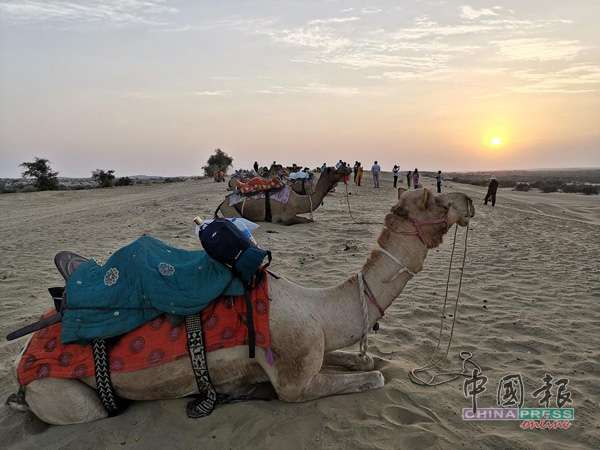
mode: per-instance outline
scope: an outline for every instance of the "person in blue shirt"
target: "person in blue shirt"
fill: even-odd
[[[441,193],[442,177],[442,175],[441,170],[439,170],[436,177],[437,183],[437,192],[440,193]]]
[[[379,166],[377,161],[375,161],[373,165],[371,170],[373,175],[373,179],[374,185],[375,188],[379,188],[379,174],[381,170],[380,166]]]
[[[396,188],[397,186],[398,175],[399,171],[399,167],[398,165],[394,165],[393,170],[393,178],[394,182],[393,187]]]

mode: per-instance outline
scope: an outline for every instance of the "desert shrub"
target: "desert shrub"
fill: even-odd
[[[99,169],[95,169],[97,170],[92,171],[92,180],[99,184],[97,185],[102,188],[106,188],[114,186],[115,182],[114,170],[110,170],[106,171]]]
[[[3,184],[0,184],[0,194],[4,194],[15,193],[18,191],[13,187],[11,186],[7,186]]]
[[[530,190],[530,184],[526,182],[517,182],[514,188],[517,192],[518,191],[526,192]]]
[[[564,184],[561,189],[563,192],[568,193],[575,193],[580,192],[581,188],[581,187],[574,183],[570,183],[572,184]]]
[[[168,177],[164,179],[164,183],[171,183],[184,182],[185,180],[185,178],[181,177]]]
[[[598,186],[594,185],[587,184],[582,186],[581,187],[580,193],[581,192],[586,195],[596,195],[600,193]]]
[[[125,176],[120,178],[115,181],[115,186],[128,186],[133,184],[133,179],[132,181],[129,177]]]
[[[560,186],[558,183],[552,182],[547,182],[543,184],[541,188],[542,192],[547,193],[557,192],[558,191]]]
[[[30,185],[22,188],[17,191],[19,193],[27,193],[36,192],[38,191],[34,186]]]
[[[50,165],[50,160],[43,158],[35,157],[33,162],[24,162],[18,165],[27,169],[22,172],[23,178],[32,178],[35,180],[33,185],[36,190],[44,191],[45,190],[59,190],[58,172],[52,171]]]

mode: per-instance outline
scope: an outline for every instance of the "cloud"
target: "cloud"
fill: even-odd
[[[109,0],[101,2],[87,0],[82,2],[38,0],[9,1],[0,4],[0,14],[15,23],[55,22],[68,23],[77,27],[83,24],[108,24],[115,27],[122,27],[132,25],[164,25],[163,16],[177,13],[178,9],[165,5],[164,0]]]
[[[324,83],[312,82],[305,85],[288,87],[278,86],[271,86],[268,88],[255,91],[256,94],[269,95],[296,94],[332,95],[341,97],[382,95],[381,93],[370,91],[361,90],[355,87],[341,86],[334,86]]]
[[[578,40],[568,41],[560,41],[542,38],[527,38],[523,39],[514,39],[499,41],[491,41],[490,43],[497,46],[499,54],[508,60],[523,61],[531,60],[536,61],[570,60],[577,56],[578,52],[586,48],[580,45]]]
[[[197,96],[227,96],[232,94],[232,91],[227,89],[228,90],[224,90],[204,91],[199,91],[193,92],[190,94]]]
[[[315,48],[326,52],[330,52],[336,49],[350,45],[351,40],[337,35],[333,31],[328,28],[324,28],[317,26],[311,26],[309,27],[302,27],[290,29],[285,29],[267,32],[274,41],[292,45],[295,46]]]
[[[476,10],[469,6],[466,5],[461,7],[462,12],[461,13],[461,18],[473,20],[478,18],[482,16],[494,16],[499,15],[490,9],[484,9]],[[495,7],[494,9],[499,9],[499,7]]]
[[[512,74],[515,78],[527,81],[530,83],[523,86],[513,87],[509,88],[510,91],[524,93],[543,93],[547,92],[564,93],[577,93],[588,92],[596,90],[592,85],[596,85],[600,83],[600,65],[579,65],[553,72],[536,72],[531,70],[518,71]]]
[[[358,17],[344,17],[342,18],[318,19],[308,22],[308,25],[331,24],[342,23],[357,21],[361,19]]]

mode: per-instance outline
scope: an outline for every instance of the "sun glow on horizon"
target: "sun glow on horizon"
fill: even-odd
[[[509,139],[509,135],[507,127],[504,124],[500,125],[491,126],[485,129],[481,136],[482,140],[482,144],[486,147],[490,149],[500,149],[506,146]]]

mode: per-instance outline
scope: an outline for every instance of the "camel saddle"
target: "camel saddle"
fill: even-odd
[[[248,195],[272,190],[282,189],[284,185],[279,178],[266,179],[259,177],[255,177],[246,183],[239,181],[236,185],[236,189],[244,195]]]

